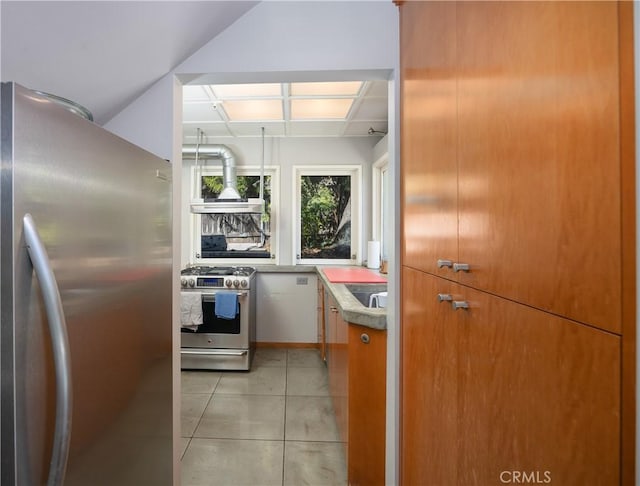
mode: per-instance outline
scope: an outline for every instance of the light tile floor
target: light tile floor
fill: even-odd
[[[182,371],[182,485],[261,486],[275,485],[284,486],[314,485],[321,486],[343,486],[347,485],[344,446],[340,441],[328,388],[327,370],[316,349],[257,349],[250,372]]]

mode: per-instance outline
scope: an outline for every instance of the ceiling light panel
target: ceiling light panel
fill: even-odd
[[[357,81],[352,82],[315,82],[291,83],[290,90],[291,96],[356,96],[359,92],[364,82]]]
[[[291,99],[291,120],[305,120],[314,119],[318,120],[327,119],[346,119],[353,102],[353,99]]]
[[[222,107],[226,113],[230,121],[244,121],[242,120],[256,121],[283,120],[283,116],[282,101],[278,100],[230,100],[221,102]]]
[[[242,98],[275,97],[282,97],[282,91],[281,84],[277,83],[269,83],[265,84],[251,84],[217,85],[209,86],[217,99]]]

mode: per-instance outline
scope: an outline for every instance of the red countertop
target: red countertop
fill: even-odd
[[[356,268],[350,267],[346,268],[342,267],[329,267],[322,269],[327,279],[333,283],[386,283],[387,279],[373,271],[365,268]]]

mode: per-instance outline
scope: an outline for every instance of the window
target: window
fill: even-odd
[[[355,264],[359,262],[360,234],[360,186],[361,170],[359,166],[325,166],[321,167],[295,167],[296,202],[294,210],[294,219],[296,226],[294,247],[296,251],[296,263],[334,263]]]
[[[373,165],[372,178],[372,234],[374,240],[380,241],[382,258],[387,260],[388,246],[389,244],[388,239],[390,235],[388,232],[393,230],[389,216],[390,201],[389,200],[389,187],[388,160],[386,156]]]
[[[278,183],[277,168],[264,168],[264,213],[193,214],[193,254],[197,263],[219,263],[222,258],[225,264],[242,263],[271,263],[277,253],[277,244],[275,220]],[[217,198],[223,187],[222,169],[219,167],[193,168],[193,192],[197,197],[205,200]],[[260,194],[260,168],[237,167],[237,189],[242,198],[258,198]]]

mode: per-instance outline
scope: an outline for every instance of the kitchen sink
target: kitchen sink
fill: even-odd
[[[372,303],[372,295],[387,292],[387,283],[379,284],[353,283],[355,284],[345,284],[345,286],[354,297],[365,307],[386,307],[386,299],[384,298],[373,299]],[[377,299],[378,305],[375,304]]]

